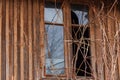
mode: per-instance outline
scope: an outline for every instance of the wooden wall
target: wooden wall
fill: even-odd
[[[41,57],[45,55],[39,53],[44,53],[44,26],[44,18],[43,14],[44,14],[43,10],[44,8],[42,3],[40,2],[45,0],[0,0],[0,80],[37,80],[41,79],[42,74],[41,73],[42,63],[40,63],[44,60]],[[91,28],[92,30],[91,34],[95,34],[91,36],[93,37],[93,39],[97,42],[92,43],[94,52],[95,54],[93,55],[101,57],[100,58],[100,59],[95,58],[94,65],[96,69],[96,73],[99,73],[94,75],[101,77],[99,74],[102,74],[104,79],[105,73],[103,72],[101,72],[101,68],[104,70],[100,65],[99,63],[103,63],[102,60],[100,53],[101,55],[101,50],[99,47],[99,40],[98,42],[96,41],[103,38],[102,33],[99,26],[97,27],[93,23],[94,28]],[[108,24],[106,28],[109,39],[110,37],[111,39],[111,35],[116,34],[111,31],[116,30],[112,28],[114,25],[112,23],[113,21],[109,19],[108,22]],[[118,64],[120,66],[120,58]],[[120,72],[120,67],[119,68],[119,74]],[[118,29],[118,28],[119,27],[115,28]],[[40,60],[41,58],[42,60],[42,61]]]
[[[42,4],[39,2],[43,0],[0,0],[0,80],[39,80],[40,78],[40,50],[41,52],[40,43],[40,5]]]

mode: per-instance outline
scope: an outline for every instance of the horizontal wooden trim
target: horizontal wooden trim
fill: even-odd
[[[86,4],[86,6],[89,2],[89,0],[66,0],[67,1],[71,3],[72,4]],[[55,2],[56,1],[57,2],[61,2],[66,1],[64,0],[48,0],[46,1]]]
[[[94,80],[94,78],[93,77],[83,76],[76,76],[77,79],[84,80]]]
[[[54,25],[65,26],[63,24],[59,23],[47,22],[44,23],[50,25]]]
[[[64,26],[64,24],[51,22],[45,22],[45,24],[51,25],[55,25]],[[71,24],[71,26],[78,27],[82,27],[87,25],[75,24]]]
[[[86,26],[88,25],[76,24],[71,24],[71,26],[77,27],[81,27]]]
[[[46,68],[44,66],[44,72],[45,78],[51,77],[50,78],[57,76],[58,77],[66,77],[66,68],[64,68],[65,70],[64,74],[55,75],[53,74],[46,74]]]

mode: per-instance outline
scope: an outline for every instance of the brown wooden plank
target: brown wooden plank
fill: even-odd
[[[29,48],[28,50],[29,45],[28,47],[29,42],[28,29],[29,29],[28,24],[28,0],[25,0],[24,3],[24,44],[25,42],[24,49],[24,77],[25,75],[24,79],[26,80],[29,79],[29,53],[28,55],[29,52]]]
[[[21,68],[20,64],[21,66],[20,61],[20,26],[21,28],[20,24],[21,26],[20,21],[20,16],[21,12],[20,14],[20,8],[21,4],[20,0],[17,0],[17,56],[18,60],[17,58],[17,63],[18,67],[17,65],[18,73],[18,75],[17,80],[22,80],[20,79],[21,75],[20,76],[21,72],[21,69],[20,66]]]
[[[40,0],[40,27],[41,25],[40,30],[40,40],[41,38],[40,42],[40,46],[41,50],[40,51],[41,55],[40,56],[41,62],[40,66],[41,70],[41,77],[40,75],[41,79],[44,75],[45,69],[44,71],[45,63],[45,53],[44,49],[45,51],[44,46],[44,33],[45,35],[44,30],[44,25],[45,27],[44,22],[44,3],[43,5],[44,0]]]
[[[91,56],[93,57],[91,57],[92,71],[92,76],[94,76],[95,80],[97,76],[95,75],[97,75],[96,72],[96,59],[95,46],[95,25],[94,24],[90,24],[90,42],[91,46],[90,44],[91,48]],[[94,15],[92,13],[92,9],[90,9],[89,12],[89,17],[90,23]]]
[[[40,39],[41,41],[40,36],[40,9],[39,8],[40,4],[39,6],[40,1],[38,0],[37,0],[36,5],[36,14],[37,12],[36,17],[37,17],[36,20],[36,32],[37,30],[36,35],[36,43],[37,49],[36,53],[37,59],[37,79],[40,79],[40,45],[37,44],[40,44]]]
[[[72,54],[70,48],[71,50],[70,45],[68,42],[64,42],[64,53],[65,65],[65,69],[66,79],[67,79],[71,77],[72,77],[73,74],[72,71],[73,73],[72,68]],[[70,30],[71,22],[70,18],[68,21],[67,19],[71,17],[70,16],[71,14],[69,12],[70,9],[69,8],[70,4],[69,6],[69,2],[66,2],[69,0],[66,0],[63,8],[64,16],[63,14],[64,18],[64,27],[65,25],[64,30],[64,40],[70,40],[70,38],[71,34],[69,30]],[[69,53],[71,54],[66,54]],[[66,14],[67,14],[67,15],[66,16]],[[69,46],[68,47],[68,45],[69,45]],[[70,71],[70,69],[71,69],[71,70]]]
[[[106,33],[107,33],[107,38],[108,38],[108,41],[106,42],[106,46],[107,48],[106,48],[106,56],[107,56],[106,62],[109,63],[109,65],[106,65],[106,71],[105,71],[105,74],[106,75],[105,78],[106,78],[106,80],[108,80],[110,79],[113,78],[113,75],[112,74],[108,74],[112,72],[109,70],[110,69],[114,71],[114,69],[113,69],[113,64],[115,60],[114,60],[114,58],[112,58],[114,55],[113,52],[115,49],[113,49],[113,45],[114,45],[114,33],[115,31],[114,30],[115,30],[115,27],[114,26],[116,26],[114,25],[114,20],[112,19],[110,17],[113,17],[113,13],[114,11],[110,12],[109,15],[110,17],[107,17],[107,22],[106,22],[107,26],[106,26],[107,28],[106,28],[107,30],[106,30]],[[109,77],[108,77],[109,76]],[[115,76],[114,76],[115,77]]]
[[[39,24],[38,23],[38,16],[39,18],[38,13],[38,0],[34,0],[33,5],[33,40],[34,38],[33,43],[33,45],[34,49],[33,47],[34,52],[33,55],[34,59],[33,57],[34,61],[33,64],[34,62],[34,68],[33,66],[34,70],[34,78],[35,80],[38,79],[38,61],[37,63],[38,58],[37,60],[38,54],[37,56],[38,51],[38,47],[37,43],[38,45],[37,38],[37,30],[38,32],[37,28]]]
[[[13,6],[13,0],[9,0],[10,4],[9,2],[9,46],[10,44],[9,49],[9,55],[10,53],[9,58],[9,80],[12,80],[13,78],[14,72],[13,68],[14,70],[14,65],[13,67],[14,63],[13,54],[14,56],[13,52],[14,54],[13,49],[13,37],[14,39],[13,30],[13,21],[14,23],[13,16],[13,8],[14,4]]]
[[[117,48],[118,60],[118,77],[120,80],[120,44],[119,44],[117,44]],[[117,23],[115,23],[116,25],[115,24],[116,27],[116,31],[120,30],[120,23],[115,22]],[[118,10],[117,12],[117,20],[120,22],[120,17],[119,19],[120,15],[120,12]],[[118,32],[117,41],[119,43],[120,42],[120,38],[119,40],[120,34]]]
[[[21,0],[20,11],[20,69],[21,67],[20,74],[21,75],[20,78],[22,80],[24,80],[24,0]]]
[[[32,66],[33,65],[32,58],[32,51],[33,53],[32,48],[32,4],[31,0],[28,0],[28,25],[29,29],[28,27],[29,33],[29,80],[33,80],[33,74],[32,76],[33,71]]]
[[[18,68],[17,65],[18,67],[17,63],[18,65],[17,60],[17,0],[14,0],[14,80],[17,80],[17,75],[18,71],[17,68]]]
[[[63,24],[50,22],[45,22],[45,24],[52,25],[56,25],[63,26]],[[79,26],[78,24],[77,26]]]
[[[2,39],[1,43],[3,44],[1,44],[2,48],[1,46],[2,54],[1,52],[2,57],[1,55],[1,62],[2,60],[1,64],[2,62],[1,67],[2,65],[1,70],[2,74],[1,75],[1,80],[6,80],[6,32],[5,34],[6,28],[6,0],[1,1],[3,2],[2,5],[3,3],[2,8],[2,17],[1,15],[2,19]]]
[[[37,77],[36,71],[37,69],[37,62],[36,49],[36,0],[34,0],[33,3],[33,58],[34,56],[33,61],[33,69],[34,73],[33,76],[34,78],[32,79],[36,79]]]
[[[96,60],[96,64],[97,68],[96,67],[97,71],[97,74],[93,76],[98,76],[95,78],[104,80],[104,72],[103,67],[104,69],[103,65],[104,67],[102,60],[102,52],[103,54],[102,49],[104,47],[100,47],[103,45],[101,45],[101,41],[103,37],[102,34],[101,27],[103,27],[103,25],[101,25],[101,21],[99,17],[94,21],[94,24],[93,24],[95,27],[95,36],[94,34],[95,40],[95,53],[97,54],[95,54],[97,58]],[[97,12],[94,12],[93,16],[98,15],[95,13],[99,12],[97,8],[96,9]],[[97,22],[98,24],[99,25],[96,24]],[[92,35],[92,37],[93,37],[93,36]]]
[[[117,67],[116,71],[117,79],[120,79],[120,54],[119,56],[120,50],[120,43],[119,45],[120,40],[120,38],[119,40],[120,34],[116,32],[119,30],[120,30],[120,26],[119,28],[120,24],[120,23],[117,22],[118,21],[119,21],[120,21],[119,16],[120,18],[120,12],[116,10],[116,15],[115,13],[116,17],[116,18],[117,21],[116,21],[115,22],[115,34],[117,34],[116,38],[118,39],[116,41],[117,45],[116,43],[117,51]]]
[[[2,32],[1,34],[2,30],[1,32],[2,28],[2,0],[0,0],[0,80],[1,80],[1,55],[2,57],[1,53],[2,55],[1,48],[1,42]]]
[[[9,80],[9,1],[6,1],[6,80]]]

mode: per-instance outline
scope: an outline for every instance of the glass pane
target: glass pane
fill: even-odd
[[[45,22],[53,22],[53,23],[63,23],[63,13],[62,13],[62,9],[60,9],[60,4],[57,4],[57,6],[56,6],[56,4],[53,3],[47,3],[45,4],[45,14],[44,17],[45,17]],[[58,6],[58,7],[57,7]]]
[[[55,26],[51,25],[45,25],[46,35],[46,44],[45,42],[46,46],[46,73],[49,74],[56,75],[65,73],[64,72],[64,41],[63,30],[63,26],[61,26],[53,25]]]
[[[72,5],[72,12],[70,13],[75,13],[78,19],[77,25],[78,24],[86,25],[88,22],[88,8],[85,6],[76,5]],[[75,24],[77,23],[73,21],[73,24]]]

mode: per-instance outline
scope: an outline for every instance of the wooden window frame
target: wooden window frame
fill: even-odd
[[[80,26],[82,25],[71,24],[71,15],[70,10],[71,12],[71,6],[70,8],[71,3],[70,2],[67,2],[67,0],[64,0],[63,3],[64,4],[62,8],[63,8],[63,24],[56,23],[46,22],[44,20],[44,10],[45,6],[43,4],[44,4],[44,0],[42,0],[41,3],[42,5],[40,5],[41,16],[39,17],[41,18],[40,25],[44,27],[41,27],[41,32],[40,30],[42,40],[41,41],[42,50],[41,51],[41,64],[42,78],[46,79],[49,78],[55,78],[55,76],[53,75],[48,75],[48,76],[44,74],[45,72],[45,47],[44,43],[45,39],[44,41],[45,37],[44,39],[45,31],[45,24],[55,25],[59,25],[64,27],[64,49],[65,47],[64,51],[65,49],[64,53],[65,57],[64,55],[65,63],[65,75],[60,76],[56,76],[64,79],[68,78],[71,79],[71,78],[74,79],[76,77],[79,79],[84,79],[85,77],[83,76],[73,76],[74,74],[70,72],[72,72],[71,59],[72,55],[71,54],[71,46],[69,45],[69,41],[70,37],[69,37],[68,33],[65,32],[65,30],[69,30],[68,31],[70,30],[70,26],[74,25],[75,26]],[[91,49],[90,47],[91,55],[93,58],[91,60],[91,65],[94,72],[93,71],[93,75],[96,74],[95,59],[95,44],[94,39],[95,41],[95,35],[94,37],[95,32],[94,27],[91,27],[92,26],[94,26],[90,24],[89,27],[90,25],[90,38],[93,41],[89,42],[91,43]],[[84,5],[88,5],[88,3],[86,2],[82,2],[82,1],[79,3],[72,3],[73,4],[77,4],[82,5],[80,4]],[[90,8],[88,14],[91,15],[92,15],[91,12]],[[91,80],[94,78],[92,77],[87,77],[87,78]],[[91,19],[93,18],[89,16],[89,22],[90,20]],[[49,1],[54,2],[53,0],[49,0]],[[68,18],[70,19],[67,19]]]
[[[44,75],[42,77],[44,78],[47,79],[47,78],[51,78],[52,79],[52,78],[56,78],[56,75],[49,75],[49,74],[46,74],[46,70],[45,70],[45,56],[43,58],[44,61],[42,61],[44,65],[44,68],[42,69],[42,74]],[[42,21],[44,24],[43,24],[44,26],[43,26],[44,27],[44,35],[45,35],[45,24],[52,25],[54,26],[54,25],[57,25],[63,27],[63,32],[64,32],[64,20],[63,20],[63,23],[47,22],[44,20],[44,21]],[[65,71],[64,71],[64,74],[57,75],[57,77],[64,78],[66,77],[66,65],[63,66],[65,67]],[[64,51],[64,64],[66,64],[66,60],[65,60],[65,51]],[[54,1],[48,0],[48,2],[53,2],[54,3]],[[45,55],[45,46],[44,46],[44,55]],[[42,3],[44,4],[44,8],[45,8],[45,2]],[[44,9],[42,10],[42,12],[44,14]],[[65,42],[63,42],[63,45],[65,45]],[[65,46],[64,46],[64,50],[65,50]],[[45,38],[44,38],[44,41],[45,41]],[[63,10],[62,10],[63,13]],[[63,15],[64,18],[64,15]],[[61,3],[61,2],[60,2]],[[62,8],[61,8],[62,9]],[[44,16],[44,15],[43,15]],[[45,36],[44,36],[45,37]]]

